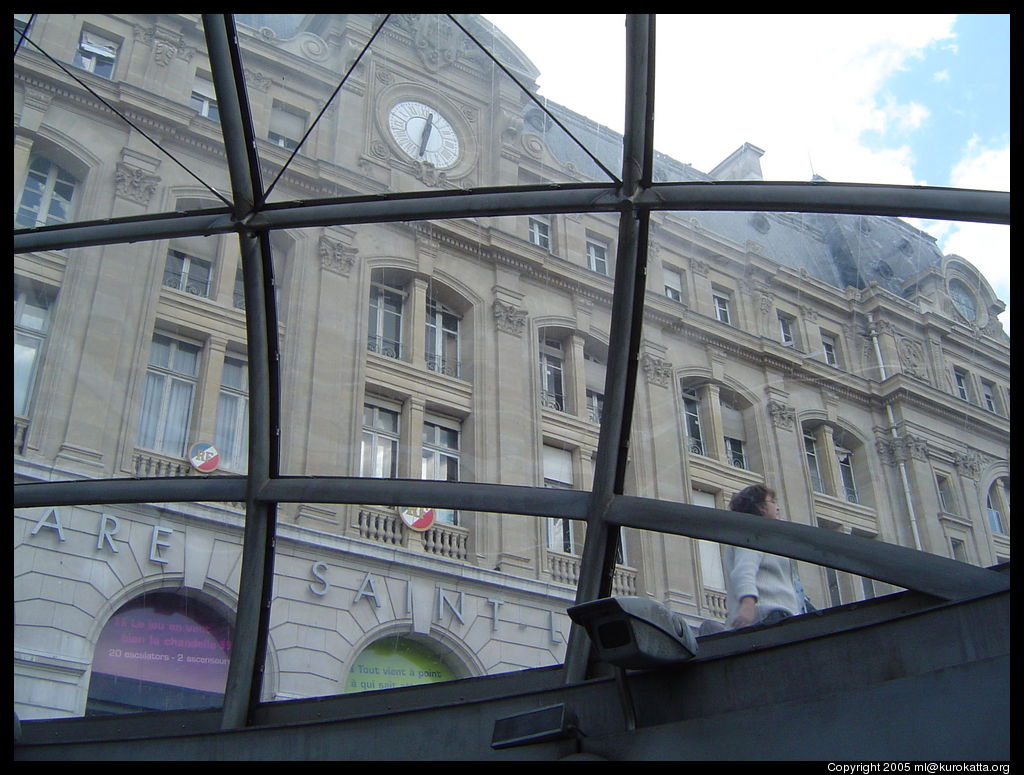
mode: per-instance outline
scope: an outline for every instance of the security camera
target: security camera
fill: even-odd
[[[584,627],[596,649],[599,659],[615,666],[631,669],[645,669],[673,664],[693,658],[698,650],[696,639],[683,619],[658,602],[637,597],[611,597],[588,602],[569,608],[567,613],[574,622]]]

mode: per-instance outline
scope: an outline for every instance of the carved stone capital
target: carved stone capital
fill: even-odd
[[[783,430],[792,430],[795,424],[796,417],[796,413],[794,409],[781,402],[771,398],[767,403],[768,414],[773,426]]]
[[[154,61],[161,66],[168,66],[175,58],[179,58],[187,62],[191,60],[197,50],[193,47],[186,45],[184,36],[177,32],[155,26],[147,28],[136,26],[134,32],[136,39],[151,47]]]
[[[904,434],[895,438],[880,437],[876,438],[876,449],[882,462],[887,465],[892,466],[905,462],[912,458],[923,461],[927,461],[928,453],[928,446],[925,440],[909,434]]]
[[[969,449],[954,454],[954,463],[960,471],[961,475],[973,480],[978,480],[981,470],[986,461],[985,457],[977,450]]]
[[[505,303],[499,300],[495,300],[493,304],[493,311],[495,323],[497,330],[514,335],[520,338],[524,329],[527,315],[526,311]]]
[[[641,355],[640,364],[649,383],[662,387],[667,387],[671,384],[672,370],[672,364],[660,358],[649,353],[645,353]]]
[[[318,247],[322,268],[345,277],[349,276],[359,250],[340,242],[321,235]]]
[[[144,170],[122,162],[117,162],[115,169],[115,194],[120,197],[144,205],[148,205],[161,179],[159,176],[149,173]]]

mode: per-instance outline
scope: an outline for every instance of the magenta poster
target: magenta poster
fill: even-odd
[[[160,601],[154,603],[152,595],[142,604],[133,602],[119,610],[105,626],[97,644],[93,662],[93,672],[209,692],[224,693],[230,652],[230,629],[224,620],[205,607],[174,595],[159,595]]]

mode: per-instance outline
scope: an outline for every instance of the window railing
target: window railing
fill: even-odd
[[[204,281],[192,279],[185,274],[165,271],[163,279],[163,285],[172,289],[203,297],[208,297],[210,288],[209,281]]]
[[[400,341],[390,339],[383,337],[371,337],[368,338],[368,350],[386,357],[404,360],[403,346]]]
[[[457,378],[461,378],[461,362],[457,360],[447,358],[441,355],[427,354],[425,357],[427,368],[434,372]]]
[[[541,403],[544,408],[554,409],[562,412],[566,411],[565,406],[565,398],[563,394],[542,390],[541,395]]]

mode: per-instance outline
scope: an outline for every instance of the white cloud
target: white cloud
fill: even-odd
[[[815,173],[834,181],[917,184],[913,173],[914,151],[908,140],[895,147],[868,147],[863,140],[866,131],[902,137],[929,119],[928,106],[884,97],[885,81],[935,45],[956,52],[953,14],[884,15],[677,15],[656,16],[658,36],[655,148],[706,172],[747,141],[765,150],[761,166],[766,179],[807,180]],[[608,14],[545,15],[543,25],[532,15],[488,15],[541,70],[539,84],[543,95],[617,131],[622,130],[625,38],[624,16]],[[1003,301],[1009,303],[1008,228],[961,223],[928,226],[940,239],[945,252],[956,252],[979,266]],[[1009,190],[1009,148],[985,148],[973,141],[952,173],[951,186]],[[1008,326],[1009,310],[1001,316]]]

